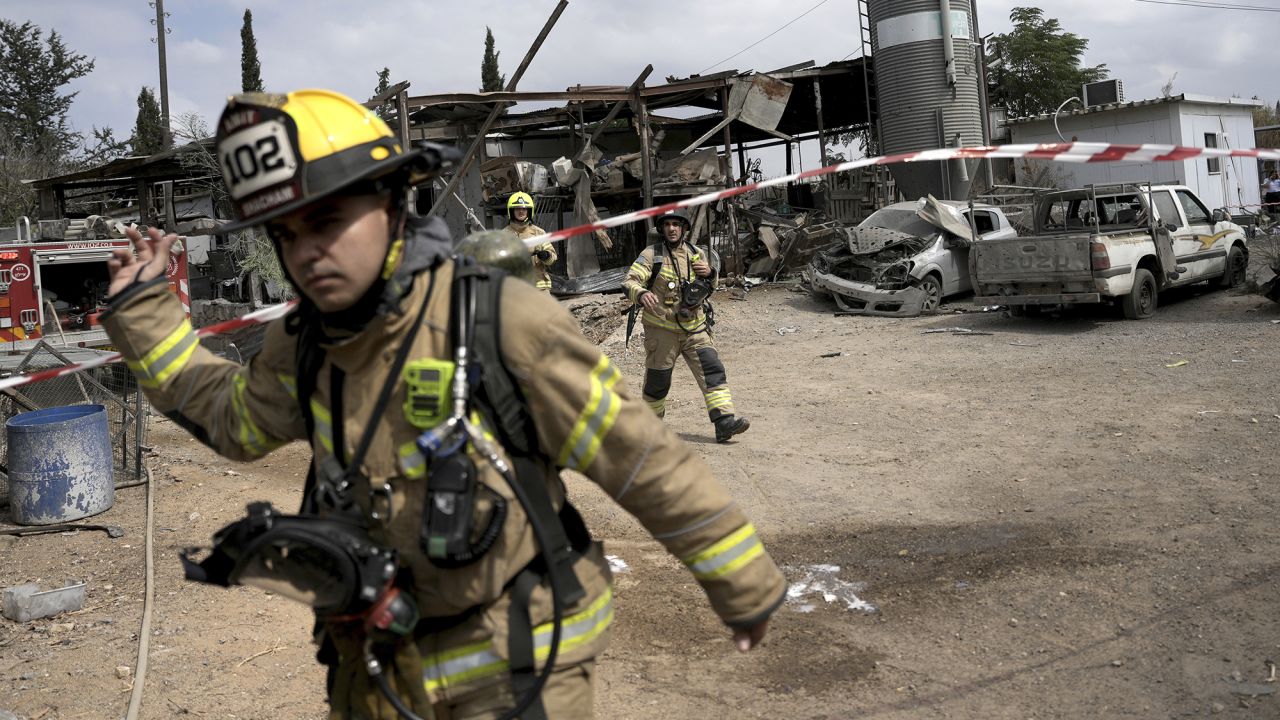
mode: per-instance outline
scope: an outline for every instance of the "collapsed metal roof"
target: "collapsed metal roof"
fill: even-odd
[[[760,74],[792,84],[791,94],[776,131],[795,137],[815,136],[819,128],[816,107],[816,93],[822,92],[822,129],[829,132],[865,127],[869,116],[876,119],[874,97],[868,99],[862,71],[873,72],[870,60],[857,58],[816,67],[811,61],[765,73],[731,71],[671,80],[665,84],[642,87],[633,92],[626,86],[574,86],[561,91],[531,91],[446,93],[408,97],[406,101],[414,137],[448,141],[465,135],[467,125],[475,125],[485,118],[494,102],[531,102],[564,101],[564,105],[519,113],[508,112],[494,123],[489,133],[521,138],[569,135],[575,125],[601,122],[615,102],[629,102],[616,117],[629,120],[637,115],[635,101],[643,99],[653,125],[679,127],[698,138],[725,118],[721,93],[735,83]],[[773,140],[773,135],[736,120],[731,126],[735,143]],[[708,112],[690,117],[671,117],[660,112],[677,108],[703,109]],[[721,138],[713,136],[700,144],[701,148],[721,146]]]

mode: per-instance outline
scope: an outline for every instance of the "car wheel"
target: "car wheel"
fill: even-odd
[[[942,300],[942,285],[940,280],[937,275],[928,274],[915,285],[924,292],[925,298],[922,304],[922,312],[931,312],[935,311],[940,307]]]
[[[1238,246],[1232,246],[1226,259],[1224,272],[1218,283],[1219,287],[1223,289],[1234,288],[1244,283],[1247,275],[1248,260],[1243,250]]]
[[[1156,309],[1158,301],[1158,289],[1154,277],[1150,271],[1144,268],[1140,268],[1136,272],[1132,291],[1122,300],[1122,306],[1125,317],[1129,319],[1145,319],[1151,317]]]

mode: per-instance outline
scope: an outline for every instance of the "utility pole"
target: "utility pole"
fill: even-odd
[[[167,65],[165,43],[165,36],[169,31],[165,25],[165,19],[169,14],[164,11],[163,0],[153,0],[149,4],[156,9],[156,18],[151,23],[157,27],[157,34],[154,40],[158,47],[159,69],[159,85],[164,145],[167,148],[172,146],[169,109],[169,102],[167,82]]]

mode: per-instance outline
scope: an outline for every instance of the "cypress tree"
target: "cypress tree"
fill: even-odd
[[[136,156],[155,154],[165,148],[164,141],[163,124],[160,107],[154,94],[150,88],[143,86],[137,99],[138,111],[132,136],[129,141],[132,154]]]
[[[241,32],[242,52],[241,56],[242,92],[262,92],[264,88],[261,76],[261,71],[252,24],[252,15],[250,10],[246,9],[243,16],[243,21]]]
[[[495,50],[495,41],[490,28],[486,27],[485,47],[481,70],[482,79],[481,92],[487,92],[502,91],[505,86],[505,75],[500,75],[498,61],[500,53]]]

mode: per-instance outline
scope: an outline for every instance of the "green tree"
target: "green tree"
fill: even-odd
[[[133,155],[151,155],[161,151],[165,148],[163,126],[160,107],[150,88],[143,86],[137,99],[138,111],[132,137],[130,138],[129,143]]]
[[[29,21],[21,25],[0,18],[0,133],[33,150],[38,157],[62,161],[78,147],[81,136],[71,128],[67,115],[77,92],[62,93],[62,87],[92,71],[95,61],[69,49],[55,30],[42,39],[40,28]]]
[[[1089,40],[1064,30],[1057,19],[1045,18],[1042,10],[1034,7],[1015,7],[1009,14],[1014,27],[1009,33],[996,35],[988,45],[989,93],[992,104],[1007,106],[1011,117],[1024,117],[1053,111],[1068,98],[1079,95],[1082,84],[1104,79],[1109,75],[1106,66],[1081,67],[1081,58],[1088,45]]]
[[[256,40],[253,32],[251,11],[247,8],[244,13],[241,34],[242,51],[241,58],[242,92],[264,92],[264,87],[261,76],[261,69],[256,46]]]
[[[481,69],[482,82],[481,91],[485,92],[502,91],[505,87],[505,75],[499,74],[499,58],[500,52],[495,51],[495,42],[491,29],[486,27],[485,49]]]
[[[390,87],[389,79],[390,75],[389,67],[385,67],[377,73],[378,82],[374,92],[374,97],[387,91]],[[388,102],[384,102],[375,109],[375,113],[384,120],[388,119],[392,112],[392,104]]]
[[[98,128],[94,127],[91,132],[91,140],[87,140],[76,165],[84,167],[92,167],[106,163],[129,154],[131,144],[130,140],[117,140],[111,127]]]
[[[1280,126],[1280,101],[1278,101],[1274,108],[1263,105],[1253,110],[1253,123],[1255,128]],[[1257,147],[1272,148],[1280,148],[1280,129],[1255,133]],[[1255,96],[1253,100],[1261,100]]]

